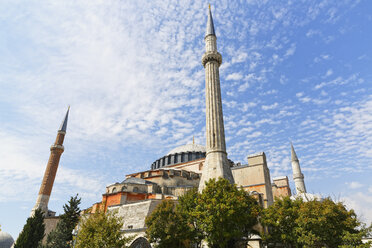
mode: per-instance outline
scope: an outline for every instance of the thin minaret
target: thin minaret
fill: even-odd
[[[304,181],[304,176],[302,172],[301,171],[300,164],[294,149],[292,142],[291,143],[291,161],[293,173],[293,178],[295,183],[296,193],[298,194],[302,193],[306,193],[306,189]]]
[[[205,69],[206,95],[206,159],[199,186],[200,193],[205,188],[205,182],[212,178],[218,179],[219,177],[228,179],[232,184],[234,181],[229,163],[227,157],[225,140],[223,116],[220,85],[219,72],[219,67],[222,62],[222,56],[217,50],[217,39],[215,32],[211,10],[209,5],[207,25],[205,39],[205,47],[206,51],[202,58],[202,63]]]
[[[54,143],[50,148],[50,155],[41,185],[37,200],[35,205],[32,210],[31,215],[33,215],[36,209],[42,209],[45,215],[49,214],[48,213],[48,204],[51,193],[56,175],[61,155],[64,150],[63,143],[67,128],[67,124],[70,106],[68,109],[59,129],[57,135],[56,139]]]

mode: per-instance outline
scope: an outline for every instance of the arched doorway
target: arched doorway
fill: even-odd
[[[151,246],[149,242],[143,237],[140,237],[136,239],[130,246],[130,248],[151,248]]]

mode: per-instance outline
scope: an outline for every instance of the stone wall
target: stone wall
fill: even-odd
[[[162,200],[150,199],[144,201],[117,206],[108,207],[108,211],[117,211],[118,216],[122,217],[124,221],[123,229],[126,233],[135,232],[139,230],[145,230],[145,218],[151,214],[156,207]]]

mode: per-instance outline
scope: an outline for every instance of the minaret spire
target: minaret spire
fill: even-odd
[[[60,158],[64,150],[63,143],[67,128],[67,124],[70,107],[68,109],[60,127],[58,131],[56,139],[54,143],[50,148],[50,155],[39,192],[37,200],[35,205],[30,214],[33,215],[36,209],[41,209],[47,217],[48,213],[48,204],[51,193],[56,175],[59,164]]]
[[[202,63],[205,69],[206,93],[206,159],[199,186],[200,193],[205,188],[205,182],[212,178],[216,179],[220,177],[228,179],[232,184],[234,181],[229,163],[227,157],[225,139],[222,106],[219,72],[219,67],[222,62],[222,56],[217,50],[217,44],[211,9],[209,8],[205,40],[205,47],[206,51],[202,58]]]
[[[58,131],[62,131],[66,132],[67,128],[68,117],[70,108],[70,106],[68,106],[68,109],[65,115],[65,118],[64,118]]]
[[[298,161],[297,155],[296,155],[292,142],[291,143],[291,160],[294,161]]]
[[[211,6],[209,3],[209,9],[207,23],[205,38],[206,37],[209,35],[214,35],[215,37],[215,32],[213,20],[211,10]]]
[[[292,141],[291,143],[291,160],[293,175],[294,183],[295,181],[296,193],[298,194],[302,193],[306,193],[306,189],[304,181],[304,175],[302,174],[299,161],[293,146]]]

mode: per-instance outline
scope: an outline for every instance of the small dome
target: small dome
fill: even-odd
[[[204,153],[206,152],[206,148],[204,146],[196,144],[185,144],[187,145],[180,146],[170,151],[167,155],[178,153],[182,153],[182,152],[186,153],[187,152],[199,152]]]
[[[12,246],[14,242],[14,240],[11,235],[5,232],[1,231],[0,232],[0,248],[8,248],[12,247]]]

